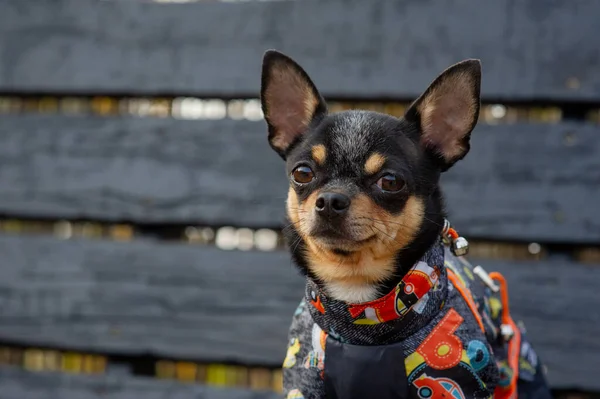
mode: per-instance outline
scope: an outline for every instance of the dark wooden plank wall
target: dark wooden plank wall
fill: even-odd
[[[223,120],[186,121],[167,119],[37,116],[3,116],[0,120],[0,136],[4,142],[0,149],[0,213],[33,218],[77,218],[140,223],[166,223],[268,227],[282,227],[287,186],[283,161],[267,146],[265,122]],[[468,237],[564,243],[600,243],[600,213],[597,199],[600,195],[600,127],[573,122],[556,124],[479,125],[473,134],[471,153],[442,179],[452,220]]]
[[[61,241],[55,238],[0,235],[0,252],[2,256],[3,278],[0,284],[1,290],[0,341],[97,352],[130,355],[155,354],[168,358],[240,363],[250,365],[280,366],[286,347],[285,332],[295,309],[301,300],[304,281],[295,271],[286,252],[226,252],[213,247],[200,249],[184,244],[161,244],[140,240],[129,243],[85,240]]]
[[[83,240],[62,241],[54,238],[2,235],[0,239],[0,251],[3,255],[3,278],[0,282],[0,325],[0,340],[34,346],[133,356],[152,356],[197,361],[233,362],[249,365],[279,367],[285,354],[287,333],[293,312],[303,295],[303,281],[291,264],[287,253],[221,251],[214,248],[139,240],[129,243]],[[573,387],[600,391],[600,382],[595,376],[599,366],[600,298],[597,294],[597,283],[600,279],[600,265],[586,266],[564,259],[552,258],[541,262],[473,261],[490,271],[500,271],[507,277],[511,298],[511,310],[516,317],[525,321],[533,343],[548,366],[552,384],[556,389]]]
[[[600,3],[590,0],[574,0],[568,3],[526,1],[481,3],[475,0],[456,0],[443,4],[351,0],[224,3],[220,2],[168,5],[147,2],[59,0],[49,3],[0,1],[0,94],[187,96],[254,99],[258,94],[261,55],[268,48],[277,48],[295,57],[308,71],[328,99],[412,100],[447,66],[464,58],[482,58],[484,71],[483,96],[485,101],[597,104],[600,99],[600,78],[596,71],[600,53],[596,37]],[[288,324],[302,293],[303,281],[295,272],[286,253],[234,252],[144,240],[125,243],[0,235],[3,277],[0,283],[0,342],[124,356],[152,356],[187,360],[279,367],[284,354]],[[0,216],[57,219],[85,219],[142,224],[189,224],[281,227],[286,183],[281,160],[267,147],[265,123],[242,121],[187,121],[123,118],[78,118],[3,115],[0,120]],[[575,244],[600,243],[598,127],[580,122],[553,124],[480,125],[473,135],[473,152],[443,179],[453,223],[468,237]],[[487,271],[500,270],[509,280],[513,313],[526,321],[532,340],[547,364],[552,387],[598,391],[600,298],[596,295],[600,269],[553,256],[541,262],[480,261]],[[270,394],[224,391],[124,376],[85,377],[32,373],[0,367],[0,397],[122,398],[143,397],[270,398]]]
[[[188,399],[192,398],[211,399],[276,399],[282,396],[272,392],[267,392],[233,389],[207,387],[193,384],[183,384],[175,382],[121,375],[117,376],[106,375],[98,376],[82,376],[52,373],[34,373],[22,370],[9,368],[0,368],[0,379],[2,383],[0,391],[0,399],[136,399]]]
[[[326,97],[381,98],[415,98],[441,70],[464,58],[482,58],[484,67],[483,91],[485,99],[524,100],[598,100],[600,96],[600,76],[597,72],[600,49],[597,44],[597,17],[600,13],[600,3],[594,0],[572,0],[568,2],[542,2],[534,0],[482,2],[475,0],[455,0],[441,4],[417,1],[390,2],[385,0],[248,2],[232,4],[220,2],[168,5],[137,1],[60,0],[49,2],[20,2],[0,0],[0,92],[85,94],[114,93],[144,95],[166,94],[226,97],[257,97],[261,54],[268,48],[277,48],[297,58],[308,70]]]

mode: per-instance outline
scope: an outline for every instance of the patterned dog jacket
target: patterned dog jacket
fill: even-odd
[[[305,295],[294,315],[289,335],[289,346],[283,365],[285,398],[290,399],[366,399],[418,398],[425,399],[450,398],[457,399],[480,398],[522,398],[543,399],[552,398],[539,359],[526,338],[524,327],[513,322],[508,311],[508,299],[504,279],[497,273],[486,274],[480,267],[475,268],[462,257],[456,257],[440,239],[387,295],[371,302],[353,305],[327,297],[315,282],[308,280]]]

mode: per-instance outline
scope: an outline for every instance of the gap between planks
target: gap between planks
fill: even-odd
[[[0,232],[11,234],[38,234],[51,235],[63,239],[77,238],[96,239],[106,239],[116,241],[129,241],[142,238],[153,238],[166,241],[173,241],[190,244],[212,245],[225,250],[253,250],[266,251],[287,250],[280,230],[240,228],[226,226],[217,228],[205,226],[140,226],[129,224],[102,223],[89,221],[60,221],[9,219],[0,219]],[[600,248],[587,246],[566,246],[559,248],[534,242],[527,243],[469,239],[470,247],[469,256],[476,258],[506,260],[530,260],[540,261],[546,259],[554,252],[566,253],[579,263],[600,264]]]

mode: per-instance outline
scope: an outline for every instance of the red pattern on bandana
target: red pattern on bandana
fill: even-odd
[[[390,292],[381,298],[370,302],[360,304],[350,305],[348,309],[352,317],[356,318],[369,308],[373,309],[379,322],[385,322],[397,319],[404,316],[414,305],[419,300],[433,288],[439,276],[439,271],[428,266],[424,262],[420,262],[409,271],[397,286]]]

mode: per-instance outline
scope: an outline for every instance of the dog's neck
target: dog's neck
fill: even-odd
[[[340,281],[326,282],[326,292],[334,299],[348,303],[352,303],[355,304],[368,302],[376,299],[382,295],[380,284],[373,283]]]
[[[308,277],[305,294],[306,305],[313,319],[323,330],[333,334],[340,334],[341,339],[358,344],[383,344],[402,339],[411,334],[427,323],[439,312],[447,294],[447,277],[444,265],[444,247],[439,239],[408,271],[404,277],[392,289],[377,296],[376,300],[364,301],[345,301],[332,296],[332,290]],[[342,296],[346,297],[348,292],[347,288]],[[359,299],[360,292],[353,294]],[[373,295],[370,291],[364,295]]]
[[[396,287],[397,285],[415,263],[422,259],[431,248],[439,240],[442,229],[444,216],[440,211],[437,217],[432,216],[428,217],[430,222],[422,226],[414,241],[408,246],[397,254],[393,268],[395,274],[381,282],[366,282],[359,280],[319,282],[331,297],[337,300],[353,304],[372,301],[384,295]],[[369,267],[368,264],[360,267]],[[366,258],[364,261],[369,262]]]
[[[409,270],[419,259],[423,258],[431,246],[431,244],[424,249],[410,253],[400,252],[395,261],[393,268],[397,273],[393,276],[381,282],[366,282],[360,279],[339,281],[319,282],[327,294],[333,299],[351,304],[358,304],[376,300],[395,288]],[[436,243],[439,233],[435,233],[434,239],[429,242]],[[362,267],[369,267],[368,263],[367,265],[359,265]],[[370,262],[367,258],[366,262]]]
[[[377,264],[378,260],[366,256],[355,259],[353,264],[344,264],[344,266],[358,271],[363,268],[374,267],[381,269],[393,270],[393,274],[381,281],[367,281],[358,276],[337,280],[323,281],[311,272],[311,268],[318,268],[325,265],[318,264],[308,265],[305,259],[292,252],[292,255],[299,266],[306,273],[307,277],[316,283],[327,295],[333,299],[351,304],[355,304],[372,301],[384,295],[396,287],[411,267],[426,254],[439,238],[441,229],[436,225],[428,225],[422,229],[415,240],[415,244],[410,245],[399,252],[389,267]],[[340,263],[326,265],[330,267],[340,267]],[[300,252],[305,248],[300,248]]]

